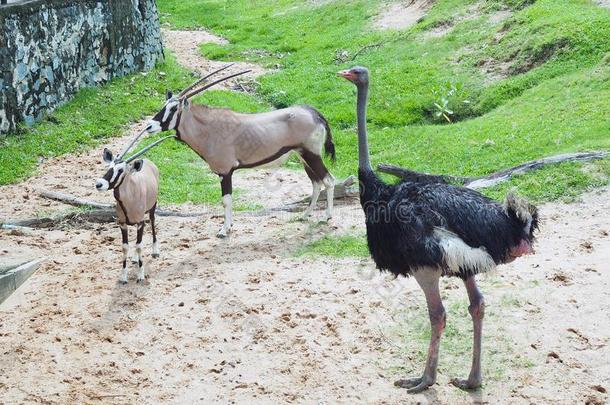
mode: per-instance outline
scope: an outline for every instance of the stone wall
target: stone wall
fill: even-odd
[[[116,77],[123,76],[136,71],[151,69],[163,53],[157,10],[155,0],[33,0],[0,6],[0,132],[11,132],[19,121],[30,125],[70,98],[82,87],[95,86]]]

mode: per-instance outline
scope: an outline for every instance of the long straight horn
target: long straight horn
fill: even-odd
[[[137,153],[126,160],[125,159],[126,164],[134,160],[162,142],[170,138],[177,138],[177,136],[175,135],[171,135],[162,138],[157,141],[146,147],[142,150]]]
[[[179,98],[183,96],[191,90],[212,76],[216,74],[229,68],[235,64],[231,63],[227,65],[210,73],[204,77],[197,80],[197,81],[180,92],[178,96]]]
[[[239,72],[222,78],[217,80],[198,89],[183,97],[187,99],[192,97],[220,83],[235,77],[251,72],[251,70],[247,70],[245,71]]]
[[[121,153],[116,159],[117,160],[121,160],[125,154],[129,152],[129,151],[135,144],[142,135],[147,132],[148,127],[147,127],[141,131],[124,149]]]

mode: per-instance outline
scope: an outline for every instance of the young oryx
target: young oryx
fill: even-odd
[[[227,109],[219,109],[190,103],[190,98],[216,84],[247,72],[242,72],[228,76],[194,90],[194,88],[216,73],[227,68],[227,66],[199,80],[176,96],[169,92],[164,107],[152,118],[147,129],[150,134],[175,129],[177,138],[185,143],[199,155],[220,178],[224,213],[224,225],[216,236],[223,238],[229,234],[232,224],[232,175],[235,170],[260,166],[275,160],[292,151],[296,151],[302,159],[307,174],[312,182],[313,188],[310,204],[303,215],[308,218],[316,206],[322,186],[326,188],[327,196],[326,219],[332,218],[333,203],[334,179],[324,164],[322,158],[322,147],[335,160],[335,149],[328,123],[321,113],[312,107],[304,105],[291,107],[266,113],[248,114],[237,113]]]
[[[153,162],[145,159],[134,160],[149,149],[167,138],[167,137],[156,142],[125,161],[121,160],[125,154],[133,145],[135,141],[126,148],[121,155],[113,159],[113,153],[105,147],[103,154],[103,160],[110,167],[105,175],[96,181],[96,189],[100,191],[113,190],[116,201],[116,212],[122,235],[123,265],[120,282],[125,285],[128,279],[127,258],[129,249],[127,225],[137,225],[136,255],[135,260],[138,271],[137,282],[143,281],[145,277],[142,259],[142,242],[144,227],[145,215],[148,214],[150,219],[153,239],[153,257],[159,257],[159,246],[156,238],[155,221],[155,214],[159,185],[159,171]]]

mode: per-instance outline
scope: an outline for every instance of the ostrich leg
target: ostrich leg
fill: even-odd
[[[481,351],[482,329],[482,322],[484,315],[484,310],[485,306],[483,296],[478,288],[476,284],[475,277],[473,275],[464,281],[470,301],[469,310],[473,320],[473,328],[474,332],[473,345],[473,357],[471,370],[467,380],[455,378],[451,380],[452,384],[462,389],[474,389],[480,387],[482,382],[481,369]]]
[[[425,295],[431,324],[431,337],[425,369],[422,377],[399,380],[395,382],[395,386],[403,388],[408,388],[408,393],[419,393],[435,383],[436,379],[440,340],[445,326],[446,317],[444,308],[441,300],[439,288],[440,271],[435,269],[425,268],[414,273],[414,277],[422,289]]]

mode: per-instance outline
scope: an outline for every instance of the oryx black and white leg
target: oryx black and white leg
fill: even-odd
[[[310,204],[303,215],[304,219],[310,216],[316,207],[322,187],[325,188],[327,195],[327,201],[326,220],[332,218],[335,179],[329,172],[325,166],[321,157],[316,153],[306,150],[302,150],[301,155],[306,172],[312,182],[312,195]]]
[[[323,178],[323,182],[327,195],[326,219],[329,220],[333,217],[333,213],[334,193],[335,181],[334,177],[328,172],[327,175]]]
[[[157,259],[160,255],[160,251],[157,239],[156,233],[155,220],[155,216],[156,204],[155,204],[149,213],[149,217],[151,225],[152,237],[153,242],[152,249],[152,257]]]
[[[224,211],[224,222],[223,226],[217,234],[217,237],[222,238],[226,238],[229,234],[231,230],[232,226],[232,210],[233,206],[232,201],[232,173],[225,175],[221,175],[221,182],[222,200]]]
[[[142,258],[142,244],[144,228],[144,221],[137,224],[137,238],[135,247],[135,251],[137,256],[137,282],[144,281],[145,275],[143,263]]]
[[[125,284],[128,282],[128,271],[127,262],[128,260],[129,248],[128,231],[127,224],[122,223],[120,226],[122,238],[122,251],[123,255],[122,266],[122,271],[120,279],[119,278],[120,283]]]
[[[312,183],[312,193],[309,205],[305,211],[302,216],[303,219],[306,219],[311,216],[313,212],[316,207],[322,187],[323,183],[319,179],[314,171],[309,166],[305,161],[304,166],[305,170],[309,177]]]

